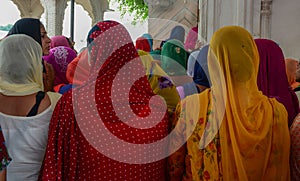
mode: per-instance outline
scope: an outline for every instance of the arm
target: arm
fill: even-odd
[[[187,152],[186,143],[183,145],[171,155],[168,158],[167,162],[168,176],[168,180],[173,181],[181,181],[183,178],[186,172],[186,167],[185,163],[186,157]],[[184,121],[180,116],[182,110],[180,105],[179,103],[174,114],[171,129],[174,133],[170,140],[169,151],[173,152],[172,151],[172,147],[179,143],[180,142],[184,141],[185,137],[184,138],[185,132],[185,128]],[[175,128],[176,124],[180,124],[177,127],[176,126]]]
[[[6,169],[5,169],[1,171],[0,174],[0,181],[6,181]]]
[[[43,78],[44,88],[44,92],[50,91],[54,91],[54,85],[55,73],[54,69],[52,65],[45,62],[44,61],[46,72],[47,73],[43,73]]]

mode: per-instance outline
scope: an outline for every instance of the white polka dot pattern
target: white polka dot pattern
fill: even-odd
[[[120,69],[138,56],[133,44],[127,31],[122,25],[112,21],[98,23],[100,30],[93,34],[98,38],[94,40],[94,46],[91,50],[92,69],[88,83],[64,94],[58,103],[54,112],[50,125],[48,143],[40,178],[42,180],[136,180],[159,181],[165,180],[165,159],[145,164],[132,164],[119,162],[106,156],[99,152],[92,146],[94,142],[103,142],[100,149],[111,151],[116,156],[124,156],[128,157],[128,161],[143,159],[149,155],[158,154],[165,150],[164,146],[142,151],[131,148],[125,148],[120,145],[109,145],[111,137],[106,137],[100,130],[99,121],[102,120],[107,130],[116,137],[126,142],[138,144],[147,144],[155,142],[162,139],[168,135],[168,115],[166,111],[158,109],[163,105],[158,105],[157,109],[148,105],[151,97],[155,96],[145,75],[133,83],[127,97],[121,97],[112,101],[112,96],[117,96],[118,91],[124,91],[122,88],[126,82],[119,81],[118,90],[112,91],[113,82]],[[153,119],[161,119],[153,127],[144,129],[135,128],[124,123],[122,115],[126,116],[129,112],[121,112],[124,110],[122,105],[127,106],[129,102],[131,111],[139,117],[145,117],[150,115],[154,111]],[[129,71],[124,72],[123,77],[131,76],[142,69],[138,68],[139,63]],[[77,117],[83,118],[80,127],[78,122]],[[87,140],[87,136],[92,139]]]

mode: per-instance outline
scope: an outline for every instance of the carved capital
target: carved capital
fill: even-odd
[[[272,0],[262,0],[261,3],[261,14],[266,16],[270,16],[271,12],[271,10]]]

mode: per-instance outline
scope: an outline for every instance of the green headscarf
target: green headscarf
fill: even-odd
[[[187,61],[187,54],[184,48],[184,47],[183,43],[177,40],[173,39],[171,40],[169,40],[163,45],[161,55],[161,66],[164,71],[169,75],[171,76],[176,75],[186,75]]]

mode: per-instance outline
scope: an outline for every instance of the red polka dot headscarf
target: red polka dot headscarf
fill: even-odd
[[[121,24],[117,22],[113,21],[103,21],[97,23],[91,30],[88,36],[88,44],[89,42],[88,48],[90,51],[90,61],[92,69],[91,70],[91,74],[98,71],[101,66],[102,71],[106,69],[107,64],[113,65],[117,62],[121,64],[129,61],[139,56],[138,55],[135,48],[131,38],[128,32],[125,27]],[[120,53],[119,49],[126,49],[126,54]]]
[[[165,123],[166,119],[162,120],[161,115],[166,113],[165,110],[151,110],[149,103],[150,99],[155,95],[152,90],[146,75],[145,69],[128,32],[124,26],[117,22],[113,21],[103,21],[96,24],[91,30],[88,37],[90,61],[91,66],[89,80],[85,87],[79,92],[90,95],[94,94],[99,114],[103,121],[109,124],[115,122],[134,119],[126,115],[126,111],[132,112],[141,117],[146,117],[153,114],[157,111],[157,118],[151,117],[155,120],[160,120]],[[121,125],[131,130],[139,130],[125,124]],[[158,101],[155,107],[163,107],[162,102]],[[121,117],[118,113],[125,113]],[[85,99],[86,105],[90,104]],[[130,106],[131,110],[128,110],[128,105]],[[155,125],[152,129],[157,129]]]
[[[113,21],[98,22],[90,35],[89,55],[91,71],[88,80],[81,85],[64,94],[57,105],[50,124],[48,145],[42,170],[42,180],[111,180],[151,180],[156,181],[165,180],[165,160],[161,158],[157,159],[157,155],[164,155],[168,145],[165,141],[159,141],[167,137],[168,131],[168,118],[167,109],[163,109],[162,102],[156,100],[146,75],[145,69],[139,57],[129,34],[123,25]]]

